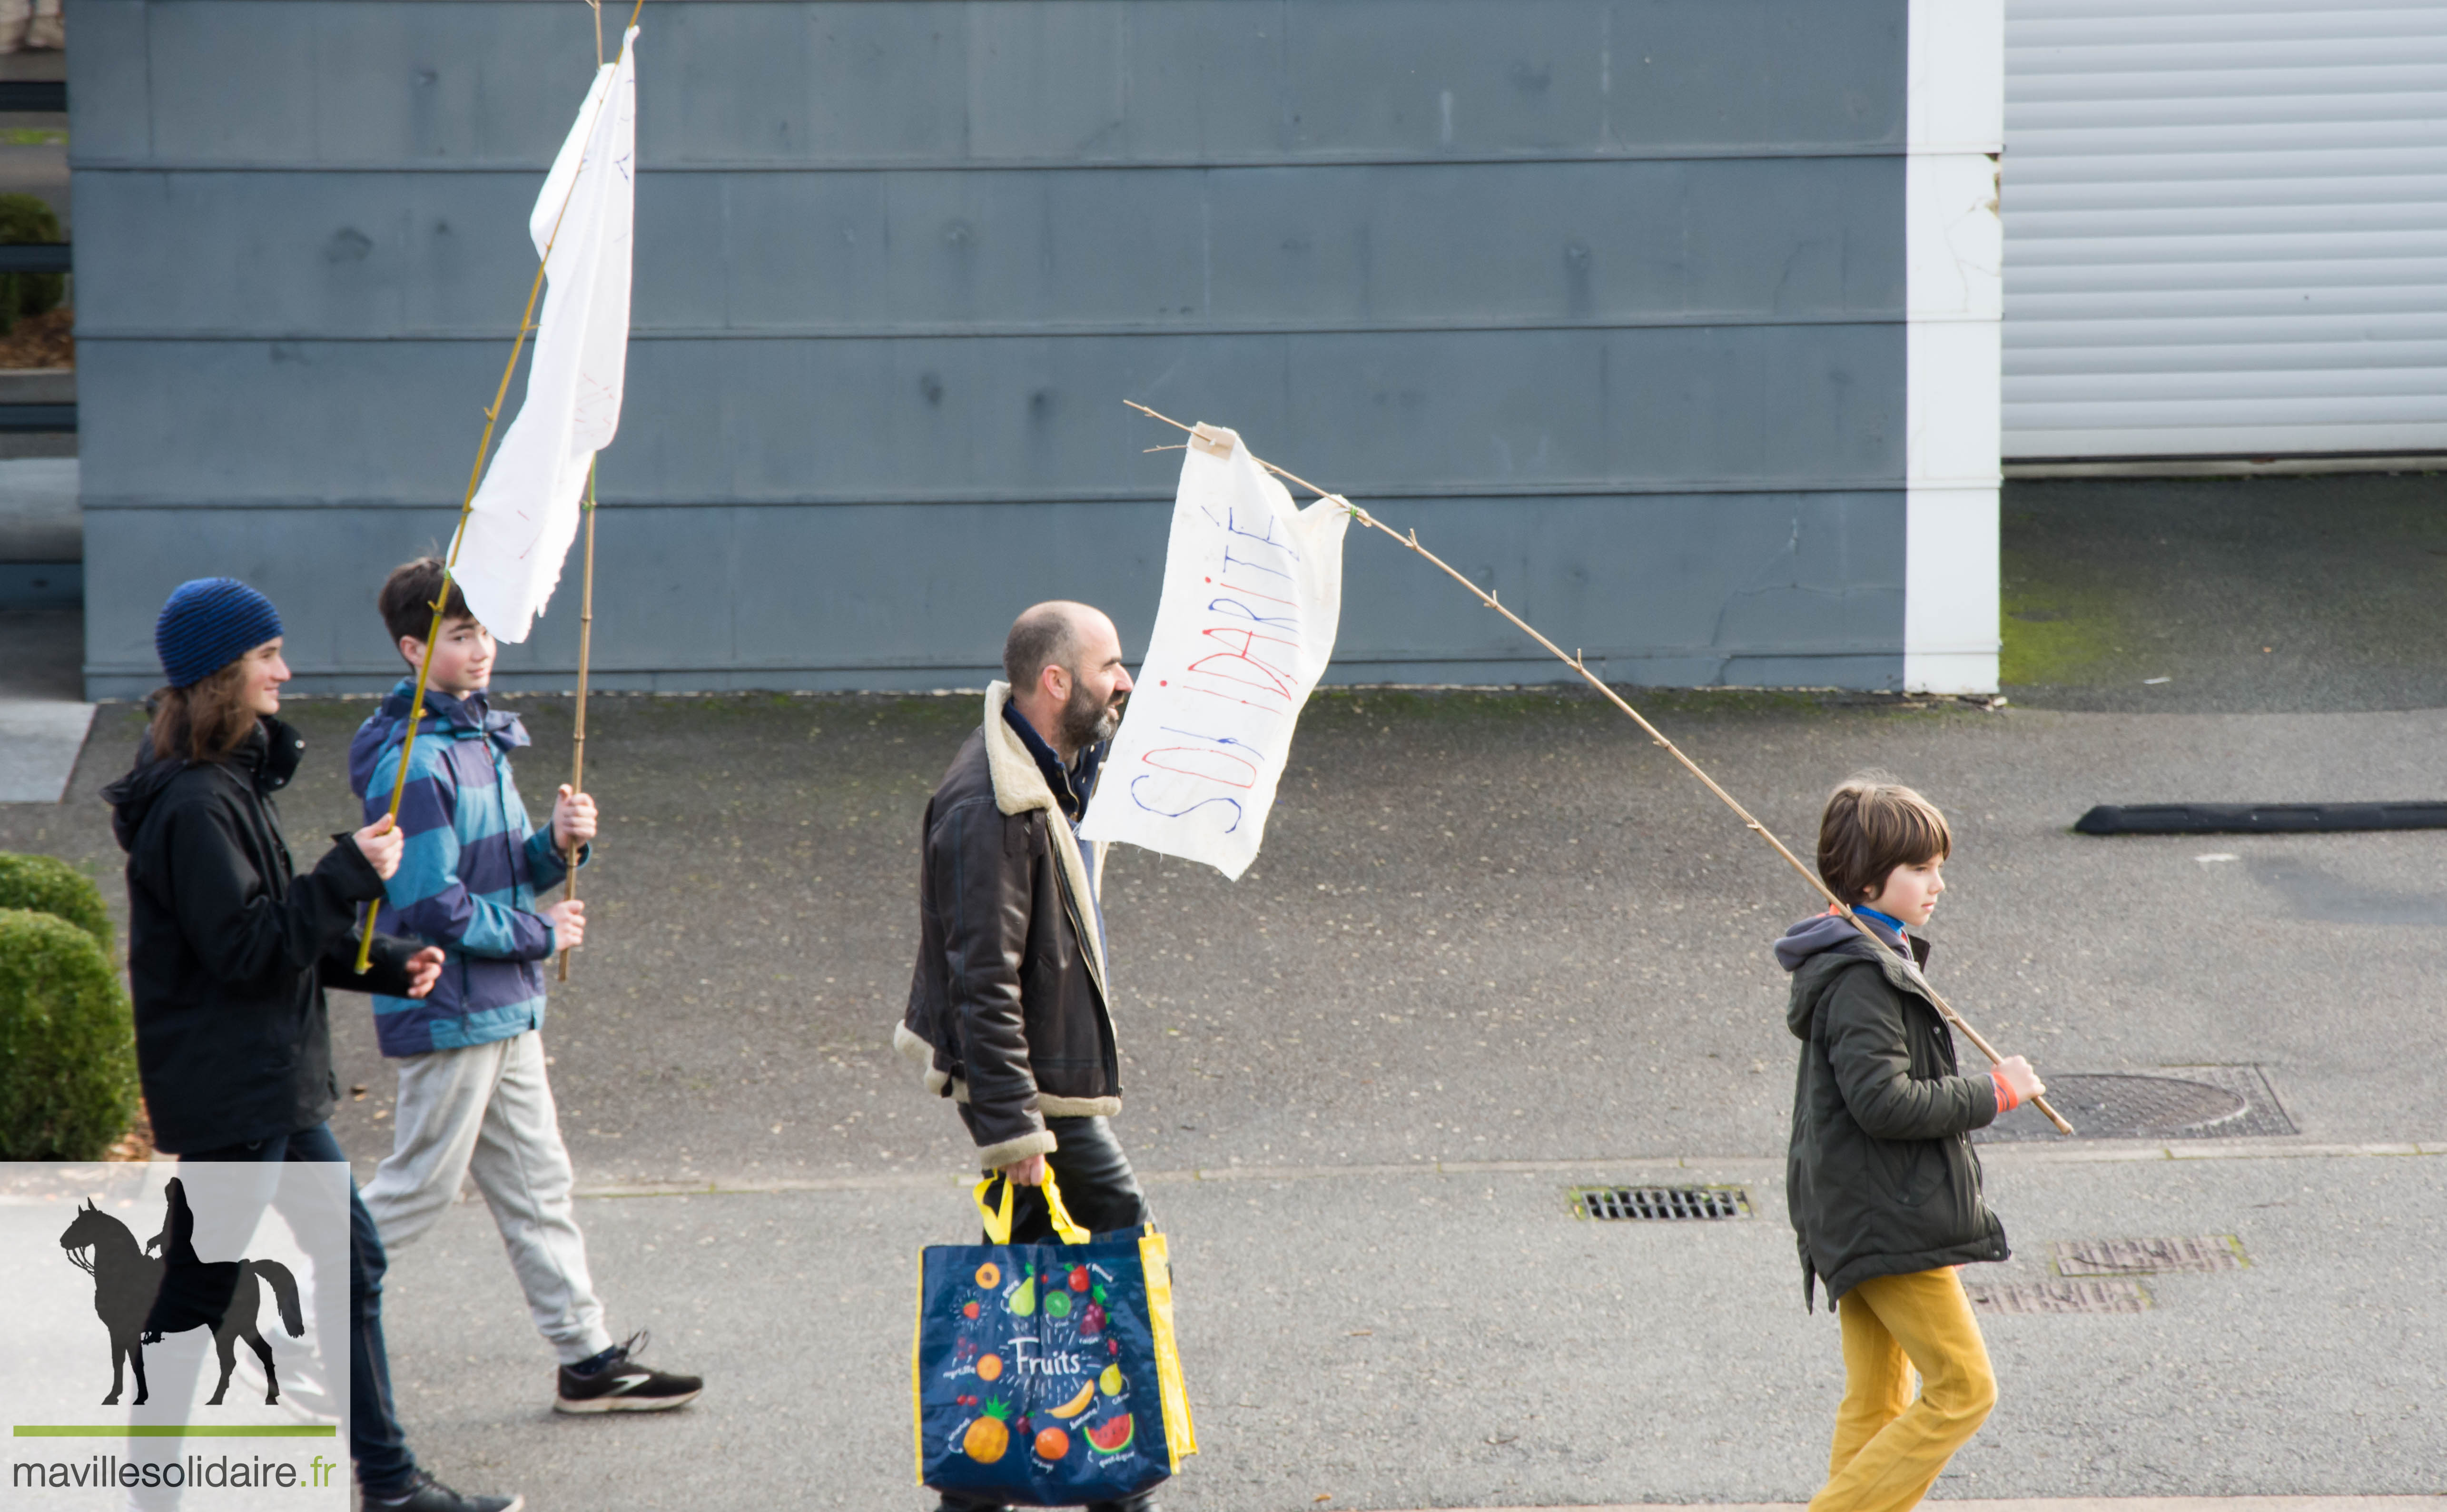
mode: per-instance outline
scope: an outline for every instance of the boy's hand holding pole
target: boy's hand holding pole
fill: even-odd
[[[1996,1064],[1995,1068],[2014,1092],[2019,1102],[2032,1102],[2043,1096],[2046,1090],[2046,1086],[2024,1056],[2015,1055]]]
[[[553,929],[555,941],[560,953],[565,956],[567,952],[582,945],[585,926],[583,902],[576,899],[564,899],[542,910],[542,916]]]
[[[552,823],[556,848],[574,859],[576,852],[594,839],[598,831],[598,809],[590,794],[574,791],[569,784],[560,785],[553,812]]]
[[[555,846],[566,857],[565,898],[543,911],[560,947],[560,979],[567,980],[569,952],[582,945],[585,927],[583,904],[576,897],[579,853],[598,833],[598,809],[591,795],[575,790],[569,783],[559,787],[551,821]]]

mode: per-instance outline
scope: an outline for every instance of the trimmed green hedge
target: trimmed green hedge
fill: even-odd
[[[138,1089],[131,1007],[110,960],[88,932],[49,914],[0,907],[0,1160],[98,1160],[128,1128],[136,1112]]]
[[[24,909],[63,918],[90,934],[107,955],[113,948],[112,929],[104,900],[96,885],[67,863],[54,857],[0,852],[0,909]]]
[[[58,274],[0,274],[0,333],[11,330],[19,316],[41,314],[60,306],[66,292],[66,275]],[[0,244],[58,243],[65,239],[57,217],[45,200],[26,193],[0,194]]]

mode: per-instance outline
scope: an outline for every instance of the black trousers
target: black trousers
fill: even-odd
[[[1048,1119],[1047,1125],[1058,1147],[1045,1158],[1066,1208],[1073,1221],[1094,1234],[1136,1229],[1148,1221],[1148,1211],[1144,1193],[1122,1148],[1105,1117]],[[1055,1240],[1050,1212],[1040,1188],[1019,1187],[1015,1196],[1013,1243],[1047,1243]]]
[[[1137,1229],[1148,1220],[1148,1210],[1143,1191],[1106,1118],[1050,1118],[1046,1125],[1057,1142],[1057,1149],[1045,1158],[1072,1220],[1095,1234]],[[1055,1241],[1050,1212],[1039,1188],[1019,1187],[1015,1194],[1012,1243],[1048,1243]],[[1119,1502],[1094,1503],[1088,1512],[1137,1512],[1153,1507],[1153,1490]],[[944,1512],[982,1512],[993,1505],[945,1492],[939,1503]]]
[[[413,1484],[418,1469],[397,1419],[381,1314],[381,1297],[388,1260],[378,1232],[351,1178],[350,1184],[351,1247],[350,1308],[351,1450],[361,1485],[370,1495],[392,1496]],[[325,1123],[286,1135],[217,1150],[182,1153],[180,1162],[345,1162],[346,1156]]]

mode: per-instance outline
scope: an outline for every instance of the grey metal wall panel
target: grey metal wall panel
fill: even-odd
[[[145,38],[150,20],[148,0],[74,0],[77,46],[64,53],[72,116],[71,162],[102,158],[140,159],[150,153],[150,79]]]
[[[1903,0],[1032,0],[714,3],[656,8],[642,45],[637,326],[623,434],[605,457],[596,667],[607,687],[921,687],[980,680],[1019,601],[1061,594],[1105,602],[1137,640],[1151,620],[1175,459],[1122,398],[1239,426],[1266,453],[1381,507],[1626,680],[1897,686],[1903,670]],[[282,603],[306,687],[366,687],[389,675],[369,597],[388,564],[446,539],[531,263],[523,215],[584,79],[590,29],[580,8],[398,0],[82,0],[76,123],[91,688],[115,694],[150,687],[150,617],[175,581],[204,570],[248,576]],[[1354,539],[1338,679],[1502,681],[1553,672],[1404,553]],[[565,682],[577,622],[568,598],[503,663],[510,681]]]
[[[1900,485],[1903,342],[1900,326],[1817,326],[1189,336],[768,340],[672,339],[633,345],[622,432],[602,459],[606,497],[624,502],[1003,501],[1169,495],[1174,469],[1142,454],[1165,437],[1122,405],[1134,398],[1183,418],[1228,421],[1346,493],[1597,493],[1645,488]],[[89,502],[456,502],[503,352],[469,342],[94,342],[79,379],[87,420],[84,490]]]
[[[1164,501],[1000,505],[636,509],[604,514],[598,569],[612,590],[599,598],[594,659],[606,687],[826,689],[982,684],[1014,614],[1038,596],[1072,596],[1108,609],[1129,646],[1143,646],[1154,617],[1169,510]],[[1589,498],[1522,507],[1502,498],[1375,501],[1381,514],[1433,539],[1451,562],[1538,622],[1601,630],[1583,645],[1590,663],[1622,681],[1887,685],[1900,671],[1905,500],[1897,493]],[[371,601],[387,566],[447,539],[452,510],[103,510],[87,516],[87,566],[135,603],[157,603],[202,561],[251,581],[275,585],[302,690],[368,689],[397,674]],[[1354,534],[1346,555],[1344,627],[1332,681],[1504,681],[1549,676],[1499,619],[1424,583],[1417,559],[1378,536]],[[117,614],[89,629],[89,675],[98,694],[133,697],[157,683],[148,616]],[[561,599],[525,645],[502,648],[502,686],[564,687],[577,660],[575,606]]]
[[[875,0],[865,4],[689,4],[656,8],[641,43],[640,154],[646,166],[753,162],[799,167],[883,162],[1224,161],[1861,146],[1900,150],[1904,122],[1903,0]],[[142,136],[125,120],[78,147],[81,161],[541,168],[560,141],[593,52],[590,16],[576,6],[358,0],[77,0],[142,11],[143,50],[92,64],[147,76]]]
[[[1240,169],[1051,170],[1012,174],[707,172],[654,176],[639,202],[635,331],[818,333],[1311,329],[1897,320],[1902,312],[1901,178],[1891,158],[1851,158]],[[458,334],[498,342],[535,268],[523,228],[535,183],[525,176],[87,170],[79,179],[81,335],[87,339],[181,334],[341,337]]]
[[[584,8],[490,4],[370,4],[351,0],[213,0],[164,4],[158,0],[77,0],[80,30],[71,57],[72,161],[86,163],[252,163],[542,167],[549,164],[592,74],[592,22]],[[106,52],[97,50],[85,22],[98,14],[111,17]],[[85,81],[100,78],[119,85],[106,100],[87,98]],[[142,107],[134,107],[123,91],[129,80],[142,80]]]

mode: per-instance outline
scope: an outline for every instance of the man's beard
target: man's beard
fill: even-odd
[[[1108,702],[1099,702],[1086,688],[1083,682],[1073,679],[1073,690],[1059,716],[1060,734],[1065,745],[1074,749],[1083,749],[1110,739],[1118,729],[1127,694],[1118,695]]]

